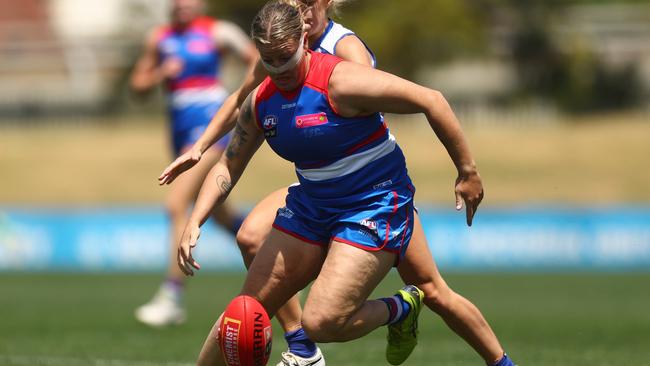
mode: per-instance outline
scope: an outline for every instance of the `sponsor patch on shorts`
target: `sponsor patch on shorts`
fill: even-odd
[[[294,214],[295,213],[291,210],[285,207],[278,209],[278,216],[284,217],[288,219],[289,219],[293,218]]]
[[[393,184],[392,180],[389,179],[389,180],[376,184],[373,187],[374,190],[384,188]]]

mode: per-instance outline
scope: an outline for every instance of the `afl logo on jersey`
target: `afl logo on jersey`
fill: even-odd
[[[266,138],[273,137],[277,136],[277,128],[278,120],[276,116],[272,115],[268,115],[264,117],[263,123],[264,135]]]

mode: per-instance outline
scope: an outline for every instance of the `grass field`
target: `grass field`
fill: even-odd
[[[63,366],[92,365],[190,365],[195,358],[204,338],[219,312],[238,290],[242,282],[242,274],[202,273],[191,280],[188,300],[190,319],[185,326],[160,330],[149,329],[136,323],[131,316],[134,307],[146,300],[158,282],[157,275],[0,274],[0,365],[40,365]],[[641,366],[650,364],[650,292],[648,288],[650,274],[454,274],[446,277],[451,286],[475,302],[482,310],[506,348],[520,365],[542,365],[603,366],[612,364]],[[421,342],[405,365],[482,365],[481,360],[430,311],[424,310],[421,319]],[[346,365],[365,366],[386,364],[383,358],[385,329],[380,329],[364,338],[350,343],[322,345],[329,365]],[[392,274],[378,289],[377,295],[387,295],[401,285]],[[271,365],[275,363],[285,344],[280,331],[276,327]]]
[[[153,331],[133,321],[133,309],[150,298],[161,277],[153,274],[96,274],[0,273],[0,365],[107,366],[191,365],[216,317],[241,286],[243,274],[202,273],[191,280],[187,304],[191,314],[186,326]],[[451,274],[447,279],[451,286],[475,302],[483,310],[506,349],[520,365],[563,365],[580,366],[619,365],[650,366],[650,273],[640,274],[493,274]],[[650,124],[645,116],[605,116],[587,121],[566,121],[543,126],[503,126],[487,124],[466,128],[486,186],[485,206],[551,204],[587,206],[614,204],[650,204],[650,171],[646,160],[650,153]],[[69,124],[32,127],[7,127],[0,129],[0,207],[10,205],[25,207],[161,203],[167,190],[157,187],[155,178],[169,161],[163,118],[152,117],[142,121],[130,117],[93,124]],[[418,188],[417,199],[421,205],[446,204],[452,210],[454,173],[451,163],[423,119],[392,122],[391,128],[405,150],[411,175]],[[482,365],[480,358],[427,309],[421,319],[421,343],[405,365]],[[231,197],[236,202],[251,204],[272,190],[296,180],[291,166],[272,155],[266,145],[253,161]],[[385,329],[381,329],[353,343],[322,345],[329,366],[384,365]],[[376,296],[391,294],[401,285],[394,275],[383,282]],[[286,345],[276,327],[272,365]]]

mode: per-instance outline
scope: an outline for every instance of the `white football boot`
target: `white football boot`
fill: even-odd
[[[324,366],[326,365],[324,357],[320,349],[317,347],[316,352],[312,357],[308,358],[303,358],[298,356],[294,354],[289,351],[281,353],[281,361],[275,366]]]
[[[164,285],[162,285],[154,297],[147,303],[139,307],[135,311],[135,318],[140,322],[153,327],[161,327],[169,325],[178,325],[183,324],[186,320],[186,314],[185,309],[181,306],[178,294]]]

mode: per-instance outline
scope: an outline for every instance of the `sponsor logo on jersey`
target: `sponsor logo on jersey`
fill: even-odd
[[[187,48],[190,53],[197,54],[207,54],[211,52],[212,51],[212,47],[211,43],[207,40],[193,40],[189,42],[188,41]]]
[[[281,107],[282,110],[287,109],[294,108],[296,107],[296,103],[294,102],[295,103],[283,104]]]
[[[296,128],[305,128],[322,125],[328,123],[327,115],[323,112],[319,112],[321,113],[312,114],[297,116],[296,119]]]
[[[306,138],[312,138],[325,135],[325,131],[324,133],[320,128],[312,128],[308,129],[305,129],[301,131],[303,136]]]
[[[263,124],[262,124],[264,131],[264,136],[267,138],[273,137],[277,136],[277,129],[278,119],[276,116],[272,115],[268,115],[264,117]]]

